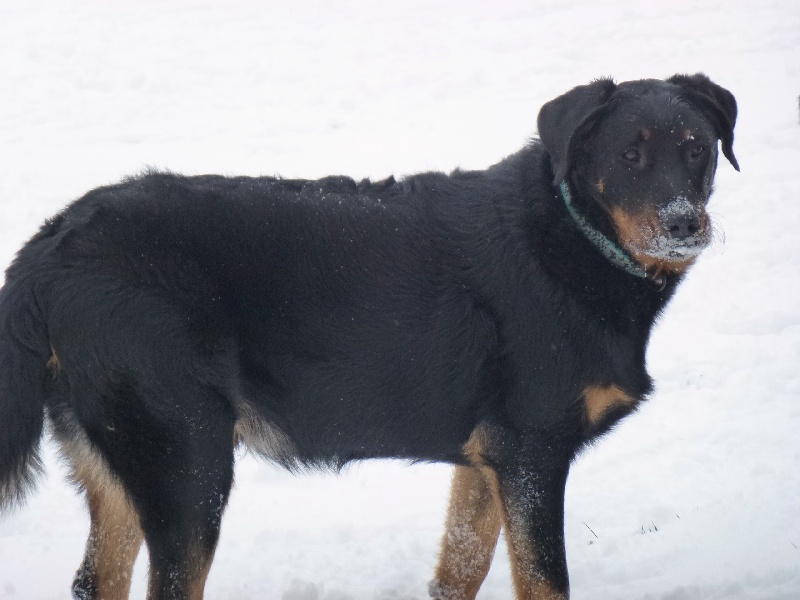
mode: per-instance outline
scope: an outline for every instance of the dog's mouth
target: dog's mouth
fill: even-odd
[[[650,238],[643,246],[639,240],[626,244],[633,253],[644,255],[657,260],[668,261],[684,261],[696,258],[710,243],[711,237],[709,228],[683,239],[676,239],[663,235]]]
[[[709,217],[703,209],[691,206],[688,201],[680,199],[672,202],[664,208],[634,215],[620,209],[612,210],[612,216],[622,245],[636,261],[649,270],[677,272],[684,272],[712,242],[712,229]]]

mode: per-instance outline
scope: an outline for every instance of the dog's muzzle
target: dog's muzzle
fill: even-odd
[[[641,251],[651,257],[669,261],[682,261],[697,257],[711,242],[711,231],[710,222],[706,212],[702,207],[694,204],[684,197],[679,197],[674,199],[657,211],[659,228],[657,234],[649,239]]]

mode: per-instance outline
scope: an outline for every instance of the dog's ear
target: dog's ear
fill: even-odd
[[[668,82],[682,87],[686,95],[686,100],[701,109],[711,121],[721,142],[723,153],[736,170],[739,171],[739,165],[733,151],[734,128],[737,116],[737,106],[735,98],[730,91],[714,83],[705,74],[699,73],[694,75],[686,75],[678,74],[668,78]]]
[[[540,140],[550,155],[555,177],[554,184],[558,184],[567,177],[571,161],[571,148],[578,131],[585,128],[595,115],[605,106],[616,87],[612,79],[598,79],[590,84],[577,87],[542,106],[538,116],[538,130]]]

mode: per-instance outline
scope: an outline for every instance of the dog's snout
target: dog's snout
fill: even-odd
[[[667,221],[662,224],[672,239],[682,240],[692,236],[698,233],[700,229],[700,220],[698,215],[694,213],[683,213],[685,214],[673,215]]]
[[[684,240],[696,235],[701,231],[702,225],[702,210],[684,198],[680,198],[670,202],[668,205],[659,211],[659,217],[661,225],[670,238],[674,240]]]

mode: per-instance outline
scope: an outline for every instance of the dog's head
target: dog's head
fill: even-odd
[[[691,76],[676,75],[666,80],[643,80],[616,84],[607,78],[576,88],[544,105],[538,117],[539,138],[550,155],[556,184],[565,181],[584,199],[588,199],[608,215],[621,245],[646,269],[677,272],[685,270],[711,241],[711,223],[705,208],[711,194],[720,141],[723,155],[739,170],[732,146],[737,110],[733,95],[701,74]]]

